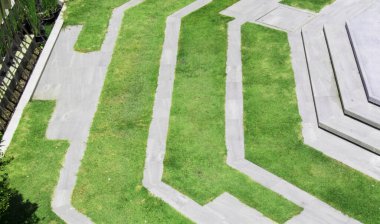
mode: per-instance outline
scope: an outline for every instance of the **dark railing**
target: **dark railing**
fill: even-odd
[[[28,0],[0,0],[1,23],[0,26],[0,135],[4,133],[20,99],[22,94],[36,63],[46,41],[46,35],[43,27],[44,23],[41,18],[42,12],[38,13],[37,8],[41,7],[40,1]]]

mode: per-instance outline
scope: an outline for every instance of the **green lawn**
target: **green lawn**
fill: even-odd
[[[68,7],[65,13],[65,25],[84,25],[83,29],[78,38],[78,40],[75,45],[75,49],[82,52],[86,52],[99,50],[105,37],[109,22],[113,9],[119,6],[128,1],[129,0],[69,0],[67,3]]]
[[[286,33],[251,24],[243,25],[243,41],[244,103],[245,142],[247,158],[253,162],[314,195],[345,213],[365,223],[380,223],[380,182],[370,178],[340,163],[325,156],[316,150],[304,145],[301,132],[301,119],[299,115],[295,87],[294,75],[291,67],[290,52]]]
[[[147,140],[159,70],[159,65],[163,43],[166,17],[193,1],[191,0],[146,0],[145,2],[126,12],[119,37],[104,85],[99,105],[93,122],[86,152],[79,173],[78,180],[73,197],[73,205],[97,223],[187,223],[191,222],[167,204],[152,196],[148,192],[142,185],[142,180],[145,161]]]
[[[225,115],[224,111],[225,99],[227,35],[227,23],[231,18],[224,17],[218,13],[236,2],[235,0],[216,0],[198,11],[184,18],[182,23],[179,55],[175,81],[165,164],[164,181],[202,204],[207,203],[224,192],[228,192],[237,197],[242,201],[276,221],[283,222],[300,212],[300,208],[273,192],[252,181],[250,178],[231,168],[226,163],[225,126]]]
[[[127,11],[108,72],[91,131],[87,149],[78,176],[78,182],[73,195],[73,205],[97,223],[187,223],[191,222],[165,203],[150,194],[142,185],[147,140],[152,111],[167,16],[192,2],[194,0],[147,0],[140,5]],[[229,18],[217,14],[238,0],[214,0],[214,2],[185,18],[181,30],[179,53],[165,162],[164,181],[202,204],[207,203],[224,192],[228,192],[275,220],[281,223],[300,212],[300,208],[226,165],[224,110],[225,97],[226,29]],[[380,183],[329,158],[303,144],[301,129],[301,120],[298,112],[294,80],[286,34],[248,23],[243,28],[243,40],[245,136],[248,159],[316,196],[345,213],[365,223],[380,223]],[[50,101],[32,101],[26,108],[6,157],[14,158],[6,168],[12,186],[27,200],[38,205],[36,214],[42,223],[63,223],[50,209],[51,198],[68,145],[67,141],[52,141],[45,138],[47,125],[54,108],[54,103]],[[97,50],[101,46],[112,9],[127,0],[103,1],[78,0],[69,1],[65,24],[84,24],[85,28],[79,38],[75,48],[83,51]]]
[[[24,198],[32,203],[36,203],[38,207],[36,214],[42,223],[64,223],[52,212],[50,204],[53,192],[59,176],[59,171],[69,144],[65,141],[53,141],[45,138],[48,122],[55,106],[54,102],[48,101],[31,101],[25,109],[20,123],[15,134],[12,142],[6,154],[6,158],[14,158],[6,167],[6,172],[8,172],[11,186],[22,194]],[[19,209],[15,215],[15,220],[23,212]],[[14,220],[7,220],[11,223],[20,223]]]
[[[318,12],[324,7],[328,5],[333,3],[336,0],[283,0],[279,3],[281,3],[296,7],[309,10],[316,12]]]

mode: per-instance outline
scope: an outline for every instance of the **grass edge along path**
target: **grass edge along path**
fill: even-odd
[[[80,33],[77,41],[74,46],[75,50],[82,52],[88,52],[100,50],[102,44],[104,40],[112,13],[114,9],[129,1],[130,0],[112,0],[100,1],[80,0],[74,1],[70,0],[65,4],[67,4],[67,8],[64,14],[64,22],[65,26],[80,25],[84,25]]]
[[[150,123],[152,118],[153,101],[156,88],[167,16],[193,2],[192,0],[147,0],[138,6],[126,11],[111,63],[109,67],[96,114],[91,129],[86,152],[78,176],[78,181],[73,196],[73,205],[97,223],[109,223],[111,219],[113,223],[188,223],[191,222],[167,204],[150,194],[142,185],[142,180],[146,154],[146,147]]]
[[[12,159],[10,163],[6,166],[6,171],[9,174],[10,186],[18,191],[23,195],[25,199],[37,204],[38,208],[36,214],[41,223],[64,223],[51,209],[51,201],[65,154],[69,146],[68,141],[58,140],[50,140],[46,139],[45,135],[50,118],[54,110],[55,105],[55,101],[31,101],[26,107],[24,111],[19,125],[16,130],[15,135],[5,156]]]
[[[302,209],[279,195],[253,181],[249,177],[230,167],[226,163],[226,154],[224,116],[226,74],[225,73],[227,45],[227,23],[231,18],[224,17],[218,13],[236,2],[235,0],[215,0],[204,7],[182,19],[182,23],[175,83],[174,87],[166,154],[164,163],[165,167],[163,180],[170,185],[189,196],[201,204],[206,204],[226,191],[233,195],[246,204],[256,209],[275,221],[284,222],[299,213]]]
[[[333,3],[336,0],[282,0],[280,3],[284,4],[298,8],[309,10],[314,12],[318,12],[324,8],[326,6]]]
[[[286,33],[252,24],[245,24],[242,30],[242,40],[244,107],[245,142],[247,159],[303,189],[346,214],[365,223],[380,223],[380,182],[373,179],[353,169],[326,156],[314,149],[303,144],[301,129],[301,118],[298,112],[298,107],[295,89],[295,81],[291,63],[289,46]]]

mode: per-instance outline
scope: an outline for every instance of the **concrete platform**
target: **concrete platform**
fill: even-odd
[[[355,169],[377,180],[380,180],[380,156],[375,154],[347,141],[339,136],[330,133],[320,128],[318,122],[309,75],[306,61],[304,48],[300,31],[289,34],[288,35],[289,42],[291,47],[292,63],[295,76],[297,99],[300,113],[302,120],[302,132],[304,143],[326,155]],[[337,3],[347,1],[345,0],[338,0]]]
[[[380,128],[380,107],[377,106],[368,102],[366,94],[361,79],[360,74],[350,42],[344,23],[324,24],[324,33],[334,71],[334,73],[338,86],[340,97],[342,102],[343,110],[345,114],[361,121],[376,128]]]
[[[316,29],[303,32],[303,37],[307,61],[308,60],[309,72],[318,119],[319,126],[324,129],[345,139],[361,146],[380,155],[380,131],[358,121],[350,118],[344,115],[340,100],[338,91],[325,40],[322,29]]]
[[[347,21],[347,28],[351,38],[351,43],[354,49],[359,67],[364,86],[365,86],[367,95],[369,101],[380,106],[380,34],[380,2],[375,2],[372,6],[365,10],[363,12]]]
[[[339,23],[343,23],[349,18],[371,5],[372,1],[357,1],[353,0],[344,2],[345,5],[332,12],[326,12],[303,28],[303,38],[305,50],[305,54],[308,64],[311,85],[313,92],[314,101],[317,114],[319,127],[371,151],[380,154],[380,132],[376,129],[369,126],[361,122],[344,115],[332,67],[326,42],[323,31],[323,25],[330,22]]]

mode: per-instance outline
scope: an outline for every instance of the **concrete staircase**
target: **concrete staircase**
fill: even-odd
[[[360,146],[377,154],[380,154],[380,131],[376,128],[380,128],[380,108],[369,103],[366,99],[365,91],[360,79],[359,69],[356,64],[355,58],[345,26],[345,21],[363,11],[371,5],[374,1],[349,1],[342,2],[340,7],[332,8],[321,13],[321,15],[302,29],[302,37],[307,65],[319,127],[325,130]]]
[[[344,24],[327,24],[324,28],[324,32],[336,81],[338,84],[338,89],[340,94],[343,110],[345,114],[361,121],[376,128],[380,128],[380,107],[377,106],[368,102],[364,87],[363,86],[353,50]]]

